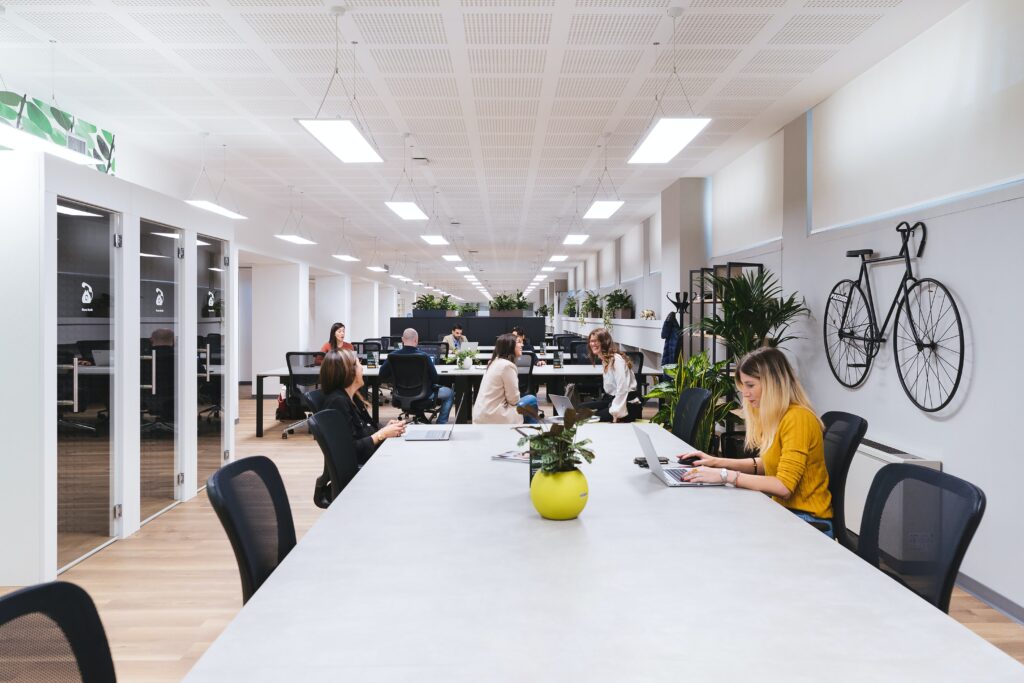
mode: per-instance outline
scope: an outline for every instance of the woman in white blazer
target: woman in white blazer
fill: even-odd
[[[525,417],[517,412],[517,406],[531,405],[536,411],[538,406],[536,397],[532,395],[520,396],[518,373],[515,361],[522,354],[522,344],[514,334],[503,334],[497,338],[492,356],[481,382],[473,408],[473,423],[478,424],[522,424]],[[527,417],[526,422],[537,422],[533,418]]]
[[[642,407],[636,390],[637,384],[630,360],[618,348],[607,329],[599,328],[590,333],[588,340],[590,357],[593,365],[601,361],[604,396],[599,400],[585,403],[581,406],[595,411],[602,422],[631,422],[641,417]]]

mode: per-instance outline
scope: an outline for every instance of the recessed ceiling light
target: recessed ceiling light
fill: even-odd
[[[197,246],[211,246],[211,243],[203,241],[204,240],[198,239],[196,241]]]
[[[390,274],[389,277],[395,279],[402,279],[403,276],[396,274]]]
[[[448,245],[449,243],[443,236],[439,235],[421,235],[420,237],[429,245],[439,246]]]
[[[58,205],[56,210],[58,214],[80,217],[95,217],[99,218],[103,217],[102,215],[81,210]]]
[[[447,254],[443,255],[443,259],[450,262],[459,262],[462,260],[461,257],[455,254]]]
[[[584,215],[583,219],[606,219],[612,216],[625,202],[618,200],[596,200]]]
[[[397,202],[389,201],[384,203],[395,213],[404,220],[428,220],[428,216],[421,210],[415,202]]]
[[[180,239],[180,235],[176,233],[157,232],[153,232],[149,234],[177,240]],[[58,213],[62,213],[61,208],[62,207],[58,207]]]
[[[563,242],[564,245],[581,245],[586,242],[589,237],[589,234],[567,234]]]
[[[287,242],[299,245],[315,245],[317,243],[299,235],[293,234],[276,234],[275,237]]]
[[[212,202],[204,200],[185,200],[188,204],[217,214],[235,220],[247,220],[247,217],[230,210]]]
[[[295,119],[329,151],[345,163],[374,163],[383,161],[381,157],[365,138],[351,120],[341,119]]]
[[[145,258],[168,258],[167,256],[139,252],[139,256]]]
[[[333,257],[339,260],[347,262],[357,262],[361,260],[351,255],[345,254],[334,254]]]
[[[423,283],[421,282],[413,282],[412,285],[415,286],[423,286]]]
[[[472,269],[466,266],[457,266],[456,268],[455,266],[455,271],[462,272],[468,272]]]
[[[551,262],[563,262],[568,259],[568,255],[552,255],[549,260]]]
[[[386,272],[386,269],[380,266],[368,266],[367,269],[374,272]]]
[[[628,161],[629,164],[641,164],[668,163],[699,134],[710,121],[710,118],[661,118],[653,127]]]
[[[550,266],[546,266],[541,268],[541,271],[548,272],[552,272],[556,270],[556,267]]]

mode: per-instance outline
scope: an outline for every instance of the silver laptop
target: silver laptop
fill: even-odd
[[[553,405],[555,413],[560,416],[564,416],[567,410],[576,408],[575,407],[569,398],[563,395],[552,394],[548,397]]]
[[[711,483],[682,481],[682,476],[692,468],[686,467],[664,467],[660,462],[649,435],[634,424],[633,428],[641,447],[651,473],[668,486],[673,487],[716,486],[721,486],[722,482]]]
[[[466,341],[460,345],[460,350],[465,351],[479,351],[479,342]]]
[[[409,425],[406,429],[404,437],[405,441],[445,441],[450,439],[454,425],[450,423],[443,425]]]
[[[100,367],[109,367],[111,363],[111,350],[93,349],[92,355],[95,366]]]

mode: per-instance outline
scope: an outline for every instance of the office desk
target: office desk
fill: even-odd
[[[456,426],[450,442],[387,441],[184,678],[191,683],[234,681],[600,682],[665,681],[1021,681],[1023,666],[759,493],[722,487],[669,489],[630,461],[640,451],[630,426],[585,425],[581,434],[593,439],[597,460],[582,467],[589,481],[590,501],[578,521],[555,522],[540,519],[529,502],[526,464],[491,461],[490,455],[514,446],[517,435],[507,425]],[[668,432],[648,425],[660,454],[673,455],[689,449]]]
[[[480,381],[486,369],[485,365],[477,365],[468,370],[460,370],[456,366],[436,365],[439,379],[447,380],[458,388],[469,392],[469,401],[464,401],[455,417],[456,422],[467,423],[472,410],[472,400],[473,391]],[[563,365],[561,369],[548,365],[534,367],[533,376],[536,381],[544,382],[548,379],[576,379],[588,377],[599,377],[602,373],[601,366],[584,365]],[[256,436],[262,438],[264,433],[263,393],[265,378],[274,376],[285,379],[289,376],[286,366],[256,373]],[[378,368],[364,368],[364,383],[370,388],[371,400],[371,416],[375,422],[379,421],[379,404],[380,384]],[[301,384],[304,380],[310,385],[317,384],[319,375],[319,367],[306,368],[310,373],[297,375]],[[644,367],[643,376],[661,375],[661,367]]]

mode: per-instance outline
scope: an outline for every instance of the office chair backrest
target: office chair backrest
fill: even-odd
[[[393,380],[392,397],[393,401],[398,401],[403,408],[408,408],[414,402],[427,399],[433,392],[429,365],[431,361],[423,354],[391,354],[388,358],[388,363],[392,370]]]
[[[298,386],[315,386],[319,384],[319,364],[324,358],[325,354],[321,352],[311,352],[307,351],[297,352],[286,352],[286,364],[289,374],[289,393],[296,396],[301,396]]]
[[[403,344],[400,336],[381,336],[380,340],[382,344],[382,349],[386,351],[394,350],[398,348]]]
[[[422,342],[418,344],[417,348],[424,353],[434,358],[435,362],[441,362],[448,354],[448,344],[443,342]]]
[[[241,577],[243,603],[247,602],[296,544],[295,528],[285,488],[277,468],[271,460],[261,455],[243,458],[224,466],[210,476],[207,482],[207,494],[224,528],[233,548]]]
[[[698,428],[711,402],[712,392],[703,388],[692,387],[681,391],[677,404],[676,403],[671,432],[678,438],[696,448]]]
[[[533,374],[537,358],[535,353],[531,351],[523,351],[521,355],[516,361],[520,395],[532,394],[536,393],[533,387]]]
[[[580,340],[579,336],[575,335],[566,335],[559,339],[558,345],[564,354],[568,354],[571,353],[571,346],[572,342]]]
[[[326,398],[322,391],[318,389],[314,389],[306,392],[302,395],[301,403],[304,410],[310,413],[317,413],[324,409]]]
[[[947,473],[912,464],[889,464],[876,474],[868,493],[862,520],[858,548],[859,556],[943,611],[948,612],[951,593],[963,558],[984,513],[986,502],[984,493],[972,484]]]
[[[361,342],[363,353],[370,352],[375,352],[379,354],[384,348],[380,340],[368,339]]]
[[[341,411],[331,409],[319,411],[308,419],[309,428],[322,451],[331,480],[330,501],[334,500],[354,477],[358,473],[359,465],[351,429]]]
[[[589,354],[589,342],[586,340],[572,339],[569,342],[569,353],[571,354],[572,364],[581,365],[590,363]]]
[[[0,598],[0,681],[59,681],[63,683],[114,683],[116,678],[108,641],[95,605],[87,593],[75,584],[61,581],[41,584],[21,589]]]
[[[644,365],[644,354],[638,351],[629,351],[624,353],[629,359],[632,366],[632,372],[634,373],[637,383],[637,389],[642,395],[644,383],[643,369]]]
[[[845,520],[845,487],[850,464],[868,427],[867,421],[856,415],[838,411],[830,411],[821,416],[825,428],[823,437],[825,462],[828,473],[833,513],[833,527],[836,538],[844,547],[856,552],[856,545],[847,527]]]

